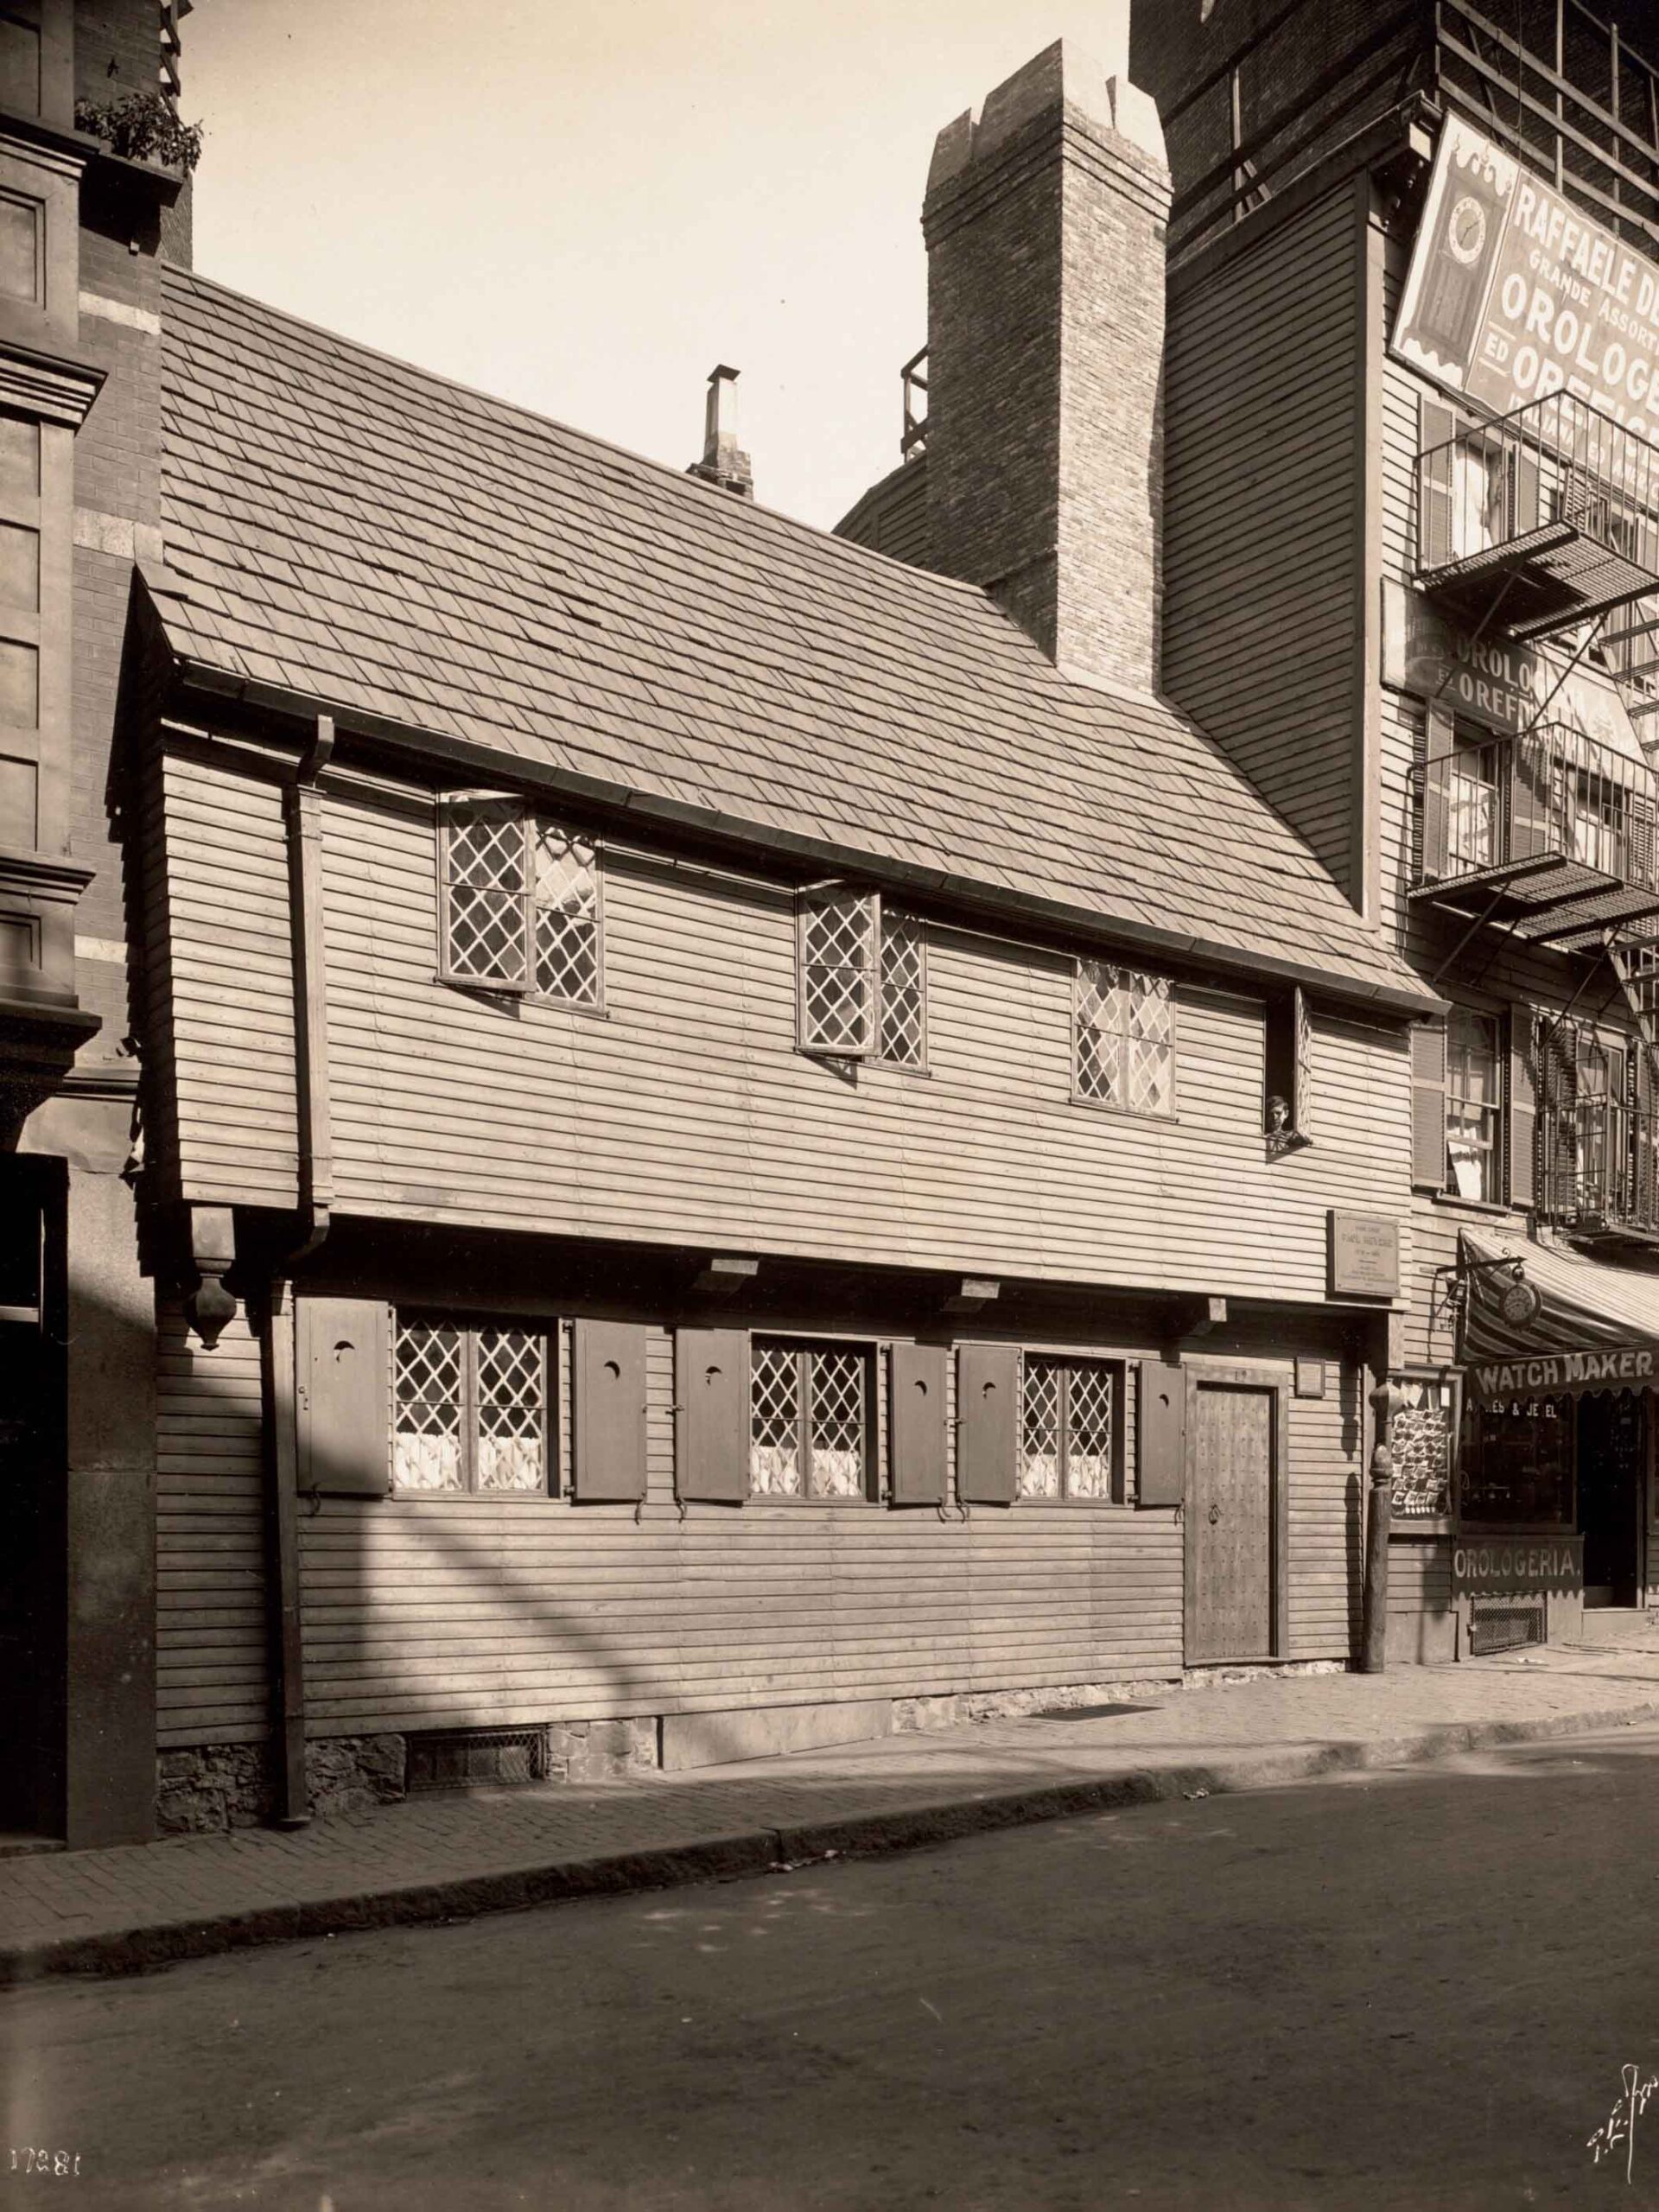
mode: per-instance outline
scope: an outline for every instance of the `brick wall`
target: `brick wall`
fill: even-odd
[[[929,248],[929,505],[935,566],[989,588],[1039,644],[1070,672],[1144,691],[1156,688],[1160,588],[1160,436],[1166,175],[1144,142],[1157,143],[1155,118],[1129,86],[1109,87],[1097,66],[1055,45],[988,97],[977,123],[964,116],[939,136],[923,219]]]

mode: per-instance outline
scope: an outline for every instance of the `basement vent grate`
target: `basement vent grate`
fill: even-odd
[[[521,1784],[545,1780],[548,1771],[548,1736],[544,1727],[464,1730],[411,1734],[407,1737],[405,1787],[410,1792]]]
[[[1487,1656],[1529,1645],[1543,1645],[1547,1640],[1544,1601],[1542,1596],[1527,1600],[1492,1603],[1477,1599],[1471,1601],[1469,1634],[1471,1656]]]

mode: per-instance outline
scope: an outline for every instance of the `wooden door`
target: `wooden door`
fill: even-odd
[[[1185,1658],[1191,1664],[1275,1656],[1277,1643],[1280,1465],[1279,1389],[1274,1383],[1192,1376],[1189,1403],[1189,1475],[1186,1505]]]

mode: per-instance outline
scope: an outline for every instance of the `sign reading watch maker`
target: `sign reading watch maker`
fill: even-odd
[[[1501,415],[1557,390],[1567,389],[1652,442],[1659,445],[1659,269],[1455,115],[1443,124],[1427,200],[1395,328],[1395,353],[1438,382]]]

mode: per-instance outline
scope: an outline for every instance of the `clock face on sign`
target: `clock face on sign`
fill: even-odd
[[[1540,1294],[1533,1285],[1524,1281],[1510,1284],[1503,1294],[1500,1308],[1503,1319],[1513,1325],[1525,1324],[1535,1318],[1541,1304]]]
[[[1486,213],[1480,201],[1465,194],[1453,205],[1447,227],[1447,243],[1453,257],[1465,265],[1472,264],[1478,257],[1485,243],[1487,223]]]

